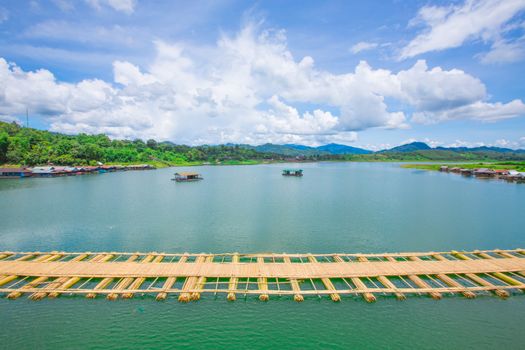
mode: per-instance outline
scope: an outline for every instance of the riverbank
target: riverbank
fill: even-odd
[[[426,170],[439,171],[442,166],[445,166],[451,168],[455,167],[459,167],[464,169],[468,169],[489,168],[496,170],[514,170],[522,172],[525,171],[525,162],[484,162],[462,163],[447,162],[443,163],[411,164],[402,164],[401,167],[404,168]]]

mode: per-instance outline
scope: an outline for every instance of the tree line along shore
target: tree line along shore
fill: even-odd
[[[259,150],[250,145],[208,145],[196,146],[180,145],[169,142],[158,142],[152,139],[144,141],[139,139],[133,140],[120,140],[110,139],[106,134],[90,135],[86,134],[70,135],[23,127],[15,123],[0,122],[0,163],[5,167],[30,167],[53,164],[61,166],[81,166],[147,164],[157,167],[214,164],[234,165],[239,164],[255,164],[268,162],[338,161],[389,162],[403,161],[418,162],[428,161],[469,162],[525,161],[525,153],[504,153],[489,151],[464,151],[458,152],[447,150],[419,150],[408,152],[379,152],[367,154],[357,154],[303,153],[299,150],[294,154],[280,153],[278,144],[273,146],[271,152]]]

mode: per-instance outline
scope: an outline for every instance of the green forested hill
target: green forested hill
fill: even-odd
[[[398,152],[394,150],[365,154],[332,154],[326,151],[313,152],[307,147],[305,151],[296,146],[277,145],[267,144],[261,146],[235,145],[201,146],[193,147],[166,142],[159,143],[154,140],[111,140],[107,135],[68,135],[22,127],[15,123],[0,122],[0,164],[9,163],[9,164],[34,165],[51,163],[61,165],[78,165],[102,163],[144,163],[181,165],[209,163],[234,164],[249,164],[269,160],[286,160],[290,158],[313,161],[320,160],[364,161],[437,161],[441,162],[503,161],[525,161],[525,153],[517,153],[512,151],[500,152],[493,150],[468,150],[426,149],[411,151],[404,150]]]
[[[53,163],[63,165],[74,165],[93,164],[97,162],[110,163],[145,163],[166,162],[170,164],[188,164],[208,162],[245,162],[269,158],[273,155],[235,146],[203,146],[193,147],[168,143],[158,143],[154,140],[149,140],[145,142],[141,140],[112,140],[105,135],[91,135],[81,134],[72,136],[29,128],[24,128],[14,123],[0,122],[0,164],[4,163],[30,165]]]

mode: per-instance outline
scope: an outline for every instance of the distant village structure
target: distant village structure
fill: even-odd
[[[0,179],[6,179],[27,178],[31,177],[36,178],[41,178],[65,176],[72,176],[120,171],[137,170],[152,170],[156,167],[146,164],[141,165],[130,165],[126,166],[116,165],[86,166],[72,167],[50,166],[12,168],[0,168]]]
[[[501,179],[510,182],[525,183],[525,172],[520,172],[515,170],[499,169],[481,168],[473,169],[469,169],[457,167],[441,166],[438,170],[442,172],[447,172],[460,174],[464,176],[473,176],[479,178],[492,179]]]

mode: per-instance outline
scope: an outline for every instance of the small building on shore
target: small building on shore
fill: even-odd
[[[439,171],[443,172],[447,172],[449,171],[449,167],[447,166],[441,166],[439,169]]]

